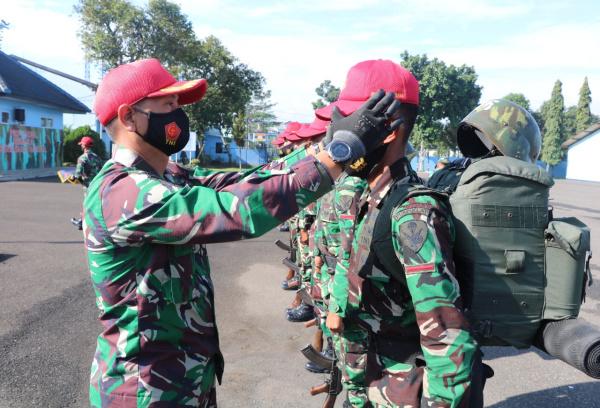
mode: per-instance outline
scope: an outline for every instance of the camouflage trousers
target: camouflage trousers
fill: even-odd
[[[419,352],[408,358],[408,361],[387,355],[377,352],[373,346],[374,341],[371,341],[371,346],[367,354],[367,364],[365,376],[366,393],[371,406],[375,408],[418,407],[423,406],[439,408],[449,408],[453,406],[475,408],[483,408],[483,389],[485,382],[480,354],[474,359],[470,391],[463,397],[464,401],[457,404],[424,398],[423,392],[425,369],[425,362]],[[410,346],[406,347],[406,344],[397,343],[395,350],[414,349]],[[418,342],[416,349],[420,349]]]
[[[170,382],[165,378],[154,375],[150,381],[133,383],[131,387],[127,387],[126,392],[102,390],[98,387],[98,376],[96,360],[92,365],[91,381],[89,391],[90,406],[94,408],[110,408],[114,407],[127,408],[180,407],[217,408],[216,387],[216,379],[218,362],[214,359],[208,359],[205,365],[194,368],[195,374],[202,373],[200,383],[193,387],[188,384],[174,382]]]
[[[337,354],[341,363],[342,384],[347,393],[348,401],[352,407],[361,408],[371,407],[367,395],[365,378],[369,340],[368,332],[360,327],[345,321],[344,331],[338,337],[337,341],[335,341]]]

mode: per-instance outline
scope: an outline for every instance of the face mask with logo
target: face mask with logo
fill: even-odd
[[[168,113],[158,113],[142,111],[134,108],[136,112],[146,114],[148,118],[148,128],[145,135],[137,134],[141,137],[148,143],[169,156],[182,150],[188,142],[190,136],[189,129],[189,120],[185,112],[180,108]]]

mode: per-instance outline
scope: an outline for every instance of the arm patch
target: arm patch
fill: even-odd
[[[410,249],[415,253],[419,251],[423,245],[427,237],[428,229],[426,222],[421,220],[409,220],[400,225],[399,232],[399,236],[401,245]]]

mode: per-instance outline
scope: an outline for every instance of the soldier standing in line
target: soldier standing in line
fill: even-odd
[[[314,255],[314,230],[318,201],[301,210],[298,215],[298,233],[297,237],[300,259],[299,265],[302,271],[300,284],[303,289],[310,293],[312,286],[312,277],[316,267]],[[328,122],[316,118],[310,125],[306,124],[302,125],[298,130],[294,131],[290,137],[297,136],[299,139],[300,146],[320,141],[324,136]],[[315,311],[313,307],[301,301],[298,293],[291,306],[287,311],[286,316],[287,320],[294,322],[302,322],[309,321],[315,317]]]
[[[460,291],[455,275],[452,253],[454,228],[451,217],[442,197],[423,187],[404,155],[409,136],[416,119],[419,99],[418,82],[410,72],[390,61],[376,60],[359,63],[351,69],[339,100],[317,114],[329,116],[334,124],[344,114],[349,114],[358,101],[367,99],[372,91],[381,88],[395,93],[397,99],[403,102],[400,113],[403,124],[385,138],[378,165],[367,176],[368,186],[360,201],[348,277],[359,276],[359,281],[350,280],[349,303],[359,304],[358,310],[346,315],[343,323],[362,330],[361,339],[351,338],[352,343],[362,342],[361,359],[366,359],[364,384],[368,402],[361,401],[357,406],[394,407],[398,406],[483,407],[480,352],[462,310]]]
[[[84,193],[84,199],[86,194],[87,188],[92,179],[96,176],[102,167],[103,163],[102,159],[92,151],[93,143],[94,143],[93,138],[84,135],[78,143],[83,150],[83,154],[78,157],[75,173],[70,178],[78,181],[83,185]],[[80,216],[79,218],[71,218],[70,222],[80,230],[82,229],[82,220]]]
[[[189,118],[179,106],[200,101],[208,86],[203,79],[179,82],[153,58],[119,66],[107,73],[97,89],[94,110],[118,148],[114,155],[91,182],[84,204],[84,234],[90,272],[104,329],[98,338],[90,379],[90,404],[95,407],[182,406],[216,407],[215,379],[221,381],[224,362],[220,351],[214,308],[214,294],[205,244],[249,238],[263,234],[330,190],[343,166],[334,161],[344,148],[348,160],[356,160],[372,151],[385,135],[400,124],[396,121],[388,123],[398,109],[392,94],[377,93],[355,113],[338,121],[332,129],[333,139],[327,152],[314,147],[301,150],[287,161],[290,166],[276,172],[261,168],[247,173],[213,172],[198,168],[192,171],[169,162],[169,156],[181,150],[189,139]]]

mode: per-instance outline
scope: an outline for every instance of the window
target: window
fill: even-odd
[[[9,113],[7,112],[2,112],[1,115],[1,123],[8,123],[9,119]]]
[[[222,142],[218,142],[217,144],[216,142],[216,153],[223,153],[223,144]]]
[[[53,126],[53,119],[51,118],[43,118],[42,116],[41,121],[41,127],[48,128],[52,128]]]

